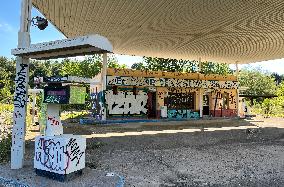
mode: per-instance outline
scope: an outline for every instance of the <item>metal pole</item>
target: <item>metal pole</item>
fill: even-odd
[[[237,103],[237,117],[240,117],[239,104],[239,88],[237,88],[236,103],[237,101],[236,105]],[[238,65],[238,61],[236,61],[236,74],[237,80],[238,82],[239,69]]]
[[[102,89],[103,93],[105,92],[106,88],[106,83],[107,67],[107,53],[104,53],[103,56],[103,64],[101,73],[102,77],[101,79],[102,81]],[[106,120],[106,108],[104,108],[104,111],[102,115],[102,120]]]
[[[27,100],[28,96],[29,66],[29,58],[16,57],[16,72],[15,85],[14,102],[13,125],[12,135],[11,158],[11,169],[18,169],[23,167],[24,160],[25,144],[26,120]],[[22,0],[21,9],[20,29],[18,33],[18,48],[24,48],[29,47],[30,43],[30,25],[29,20],[31,20],[31,13],[32,5],[31,0]]]

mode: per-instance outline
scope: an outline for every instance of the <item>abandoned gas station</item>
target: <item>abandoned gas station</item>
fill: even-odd
[[[250,63],[284,57],[283,46],[283,23],[281,18],[283,7],[283,2],[279,0],[271,2],[257,1],[217,1],[180,0],[176,1],[166,0],[156,1],[152,0],[132,1],[128,0],[106,1],[84,0],[80,1],[60,0],[22,0],[21,21],[18,47],[12,50],[12,54],[17,56],[16,75],[16,85],[14,101],[14,114],[13,139],[11,151],[11,169],[18,169],[23,167],[25,142],[26,116],[29,64],[29,59],[37,59],[41,60],[95,54],[103,54],[103,65],[102,70],[91,89],[97,100],[94,106],[95,111],[94,116],[99,120],[119,118],[176,118],[197,119],[204,116],[227,117],[239,116],[239,108],[238,64]],[[34,164],[38,174],[48,175],[50,173],[64,176],[74,172],[82,170],[85,166],[85,155],[86,141],[83,137],[74,135],[64,135],[59,113],[60,105],[69,103],[71,99],[63,96],[72,94],[72,89],[66,90],[61,90],[64,81],[54,79],[51,88],[46,92],[52,100],[48,100],[47,115],[46,127],[46,133],[36,138],[36,147]],[[236,64],[236,76],[205,75],[200,73],[184,73],[107,69],[107,53],[167,58],[190,60],[202,59],[202,61],[210,61],[222,63]],[[30,45],[31,7],[36,8],[51,23],[61,32],[65,35],[67,39]],[[81,83],[80,79],[71,79],[69,83]],[[49,156],[61,154],[61,159]]]
[[[230,75],[226,76],[216,75],[206,75],[198,73],[165,72],[157,71],[144,71],[128,69],[107,69],[106,82],[106,89],[103,94],[98,92],[100,86],[91,86],[91,91],[93,95],[97,95],[94,107],[94,117],[101,119],[102,112],[98,109],[104,109],[107,119],[127,118],[125,119],[133,118],[162,119],[160,118],[179,119],[197,119],[208,116],[221,117],[235,117],[238,115],[237,108],[237,94],[238,84],[236,76]]]

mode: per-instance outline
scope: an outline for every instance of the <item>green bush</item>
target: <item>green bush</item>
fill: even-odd
[[[2,134],[2,137],[0,139],[0,163],[4,163],[9,161],[10,159],[11,150],[12,138],[11,134],[6,135],[8,136],[3,136]]]

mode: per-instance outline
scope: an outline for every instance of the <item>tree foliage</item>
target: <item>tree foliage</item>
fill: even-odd
[[[141,70],[161,71],[174,72],[185,72],[192,73],[199,72],[199,62],[197,61],[181,60],[172,59],[154,58],[148,57],[144,57],[142,62],[136,63],[131,66],[132,69]],[[210,62],[202,62],[201,65],[201,73],[208,74],[218,74],[222,75],[231,74],[232,70],[229,68],[228,64],[222,64]]]
[[[10,60],[4,57],[0,57],[0,101],[5,100],[5,101],[10,99],[11,97],[11,93],[13,93],[13,88],[15,76],[15,60],[12,59]]]
[[[239,82],[241,87],[245,87],[249,88],[245,91],[245,94],[263,96],[268,95],[272,95],[276,94],[276,91],[277,87],[275,81],[275,79],[269,73],[264,71],[259,68],[248,68],[246,69],[242,69],[242,70],[239,74]]]

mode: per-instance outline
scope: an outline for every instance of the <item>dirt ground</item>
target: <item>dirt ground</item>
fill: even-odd
[[[87,135],[86,165],[90,169],[94,169],[98,171],[114,172],[125,178],[125,186],[162,186],[160,187],[178,186],[284,186],[284,120],[279,118],[266,118],[258,117],[251,120],[227,119],[213,119],[193,121],[155,123],[119,124],[109,125],[93,125],[95,126],[64,123],[64,133],[70,133]],[[33,143],[32,138],[37,132],[36,127],[28,133],[27,139],[32,139],[27,142],[26,155],[26,160],[32,160],[33,156]]]

